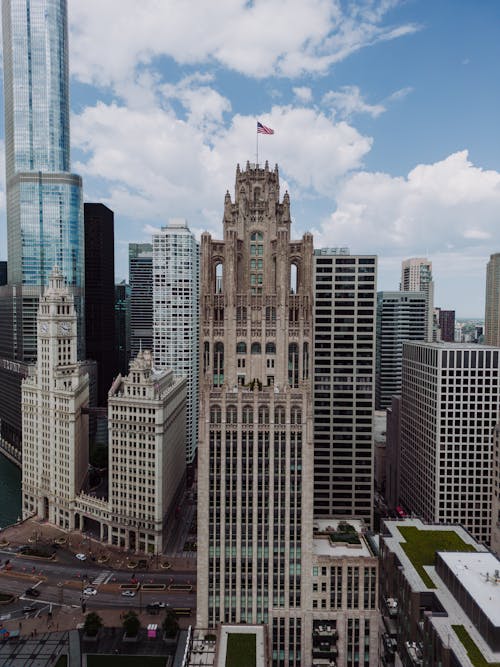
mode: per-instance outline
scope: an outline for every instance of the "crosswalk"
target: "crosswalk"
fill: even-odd
[[[92,586],[97,586],[104,583],[107,583],[111,577],[113,573],[112,571],[106,571],[108,570],[101,572],[92,582]]]

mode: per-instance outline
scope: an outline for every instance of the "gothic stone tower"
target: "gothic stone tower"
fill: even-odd
[[[308,232],[298,241],[290,241],[290,204],[288,192],[280,203],[278,171],[247,164],[245,172],[237,166],[234,204],[228,191],[224,199],[224,241],[216,241],[207,233],[202,235],[200,290],[200,421],[198,512],[198,627],[211,628],[222,622],[265,623],[268,627],[269,648],[275,665],[301,665],[310,653],[310,629],[301,611],[311,608],[309,574],[311,570],[313,471],[312,418],[311,400],[312,288],[313,238]]]

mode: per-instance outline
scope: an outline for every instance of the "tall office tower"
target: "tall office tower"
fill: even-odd
[[[127,375],[130,356],[130,287],[124,280],[115,286],[115,344],[117,356],[117,366],[118,372],[122,375]]]
[[[377,331],[376,354],[376,410],[383,410],[390,406],[392,396],[400,393],[401,383],[401,371],[403,347],[403,342],[410,340],[425,341],[427,333],[427,298],[423,292],[392,292],[384,291],[377,294]]]
[[[280,202],[278,169],[271,170],[248,164],[243,172],[237,166],[234,204],[228,191],[224,200],[223,240],[213,240],[209,233],[202,234],[200,284],[200,425],[198,479],[198,530],[197,627],[207,628],[223,622],[267,623],[273,665],[310,665],[311,627],[301,610],[311,610],[311,581],[313,465],[311,385],[312,364],[313,242],[309,232],[296,242],[290,239],[290,200],[287,192]]]
[[[426,296],[427,309],[426,322],[427,326],[426,339],[429,342],[435,340],[434,311],[434,284],[432,276],[432,263],[425,258],[411,258],[402,261],[402,266],[400,290],[407,292],[424,292]]]
[[[153,350],[153,307],[152,303],[153,281],[152,258],[152,243],[130,243],[129,248],[129,273],[130,295],[130,349],[132,358],[136,357],[141,349]]]
[[[444,342],[454,342],[455,330],[455,310],[445,310],[438,308],[439,327],[441,332],[441,340]]]
[[[107,394],[114,378],[117,374],[117,358],[115,344],[115,296],[114,273],[114,213],[102,203],[84,203],[85,256],[85,323],[86,355],[97,362],[98,404],[104,407],[107,403]]]
[[[7,276],[8,266],[7,261],[0,261],[0,286],[3,286],[7,284]]]
[[[492,495],[492,529],[491,544],[492,550],[500,556],[500,424],[495,427],[494,439],[492,483],[493,494]]]
[[[158,554],[163,551],[185,483],[185,417],[186,379],[174,377],[173,371],[158,371],[154,369],[150,351],[140,351],[137,357],[130,362],[130,374],[125,377],[118,376],[110,389],[108,405],[109,445],[109,507],[108,542],[135,551]]]
[[[407,509],[431,522],[460,523],[479,541],[489,543],[491,536],[493,441],[494,429],[498,421],[500,349],[475,344],[431,343],[413,343],[404,344],[401,404],[400,464],[401,468],[400,495]]]
[[[65,284],[63,275],[56,266],[49,277],[49,284],[40,300],[37,325],[38,335],[37,363],[34,372],[24,380],[22,388],[23,459],[22,466],[23,518],[33,514],[65,529],[71,529],[75,497],[80,492],[88,467],[88,449],[87,418],[81,410],[88,406],[89,380],[85,365],[77,362],[77,317],[72,294]]]
[[[401,410],[401,396],[392,396],[391,404],[386,411],[387,420],[386,427],[386,480],[384,497],[388,508],[393,511],[400,505],[400,443],[401,424],[400,420]]]
[[[36,319],[39,299],[54,265],[59,266],[74,297],[79,321],[79,358],[83,358],[83,304],[84,270],[82,191],[81,178],[70,171],[68,44],[67,11],[66,0],[2,0],[6,166],[7,227],[8,237],[8,279],[13,311],[13,356],[17,360],[30,362],[36,360],[37,346]]]
[[[314,512],[316,517],[361,518],[372,527],[373,511],[373,418],[375,387],[376,257],[347,255],[345,249],[328,248],[314,251],[315,299],[314,328]]]
[[[491,255],[487,265],[486,284],[485,319],[485,325],[484,342],[489,345],[500,346],[500,253],[496,253]]]
[[[186,377],[188,381],[186,413],[186,462],[191,465],[196,454],[198,434],[199,318],[199,245],[194,236],[190,231],[185,220],[173,220],[159,232],[153,235],[153,356],[155,369],[168,368],[173,370],[176,376]]]

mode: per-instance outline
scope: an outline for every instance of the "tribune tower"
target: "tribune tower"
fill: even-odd
[[[311,392],[313,237],[307,232],[301,240],[290,240],[290,200],[287,192],[280,202],[278,169],[248,164],[243,172],[237,166],[234,203],[228,191],[225,197],[223,223],[224,239],[220,242],[204,232],[201,243],[200,308],[200,415],[198,517],[198,627],[214,627],[219,623],[266,623],[274,664],[301,665],[307,650],[304,639],[311,634],[300,610],[309,609],[312,538],[313,458]]]

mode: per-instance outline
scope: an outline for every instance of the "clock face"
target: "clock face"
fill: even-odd
[[[42,333],[47,333],[48,329],[48,323],[45,322],[41,324],[40,328]]]
[[[70,333],[71,329],[71,324],[68,322],[62,322],[60,325],[60,331],[61,333],[66,334]]]

